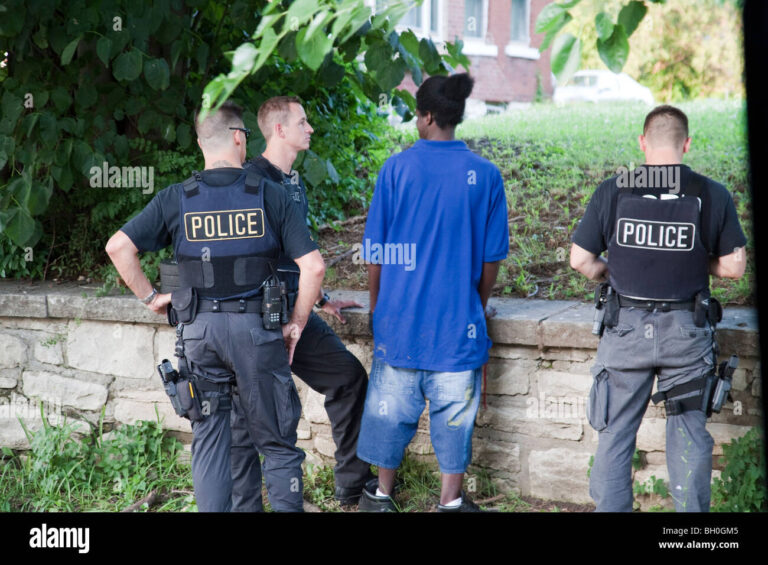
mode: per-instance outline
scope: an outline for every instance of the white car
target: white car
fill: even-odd
[[[654,99],[650,89],[641,85],[625,73],[616,74],[607,70],[582,70],[576,72],[572,78],[563,86],[556,87],[552,100],[557,104],[561,104],[573,102],[591,102],[596,103],[606,101],[638,101],[650,105],[654,105]]]

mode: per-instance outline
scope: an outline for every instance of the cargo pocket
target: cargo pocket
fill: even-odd
[[[292,377],[275,373],[275,404],[277,415],[279,431],[281,436],[288,438],[296,435],[298,423],[301,416],[301,406],[300,401],[296,387]]]
[[[586,409],[588,421],[592,428],[599,432],[606,428],[608,424],[608,384],[607,380],[608,376],[606,369],[603,369],[595,375],[592,386],[590,390]]]
[[[207,323],[198,320],[189,324],[184,324],[182,331],[184,350],[185,355],[189,361],[202,365],[207,364],[215,364],[216,359],[207,346],[206,338],[207,332]]]
[[[256,326],[250,329],[253,345],[257,346],[284,338],[283,337],[281,328],[273,330],[268,330],[260,326]]]

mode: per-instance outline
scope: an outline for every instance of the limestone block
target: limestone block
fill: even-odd
[[[89,321],[82,321],[79,325],[75,321],[70,324],[67,339],[67,353],[70,366],[81,370],[140,379],[151,379],[156,373],[153,345],[155,329],[151,326]]]
[[[501,360],[491,359],[487,367],[486,390],[487,394],[514,395],[523,395],[528,393],[529,389],[529,378],[536,371],[537,365],[537,361],[528,359],[507,359]]]
[[[497,399],[490,399],[487,409],[480,411],[477,421],[478,425],[489,426],[499,430],[518,433],[534,437],[558,439],[578,441],[583,436],[583,424],[581,418],[566,418],[558,417],[558,409],[547,413],[546,406],[540,408],[538,398],[528,397],[525,405],[518,403],[513,404],[509,403],[497,404]],[[573,413],[571,406],[562,406],[571,414]]]
[[[543,499],[587,503],[591,502],[588,490],[588,484],[587,471],[591,453],[564,448],[555,448],[547,450],[537,450],[531,451],[528,457],[528,466],[531,495]]]
[[[0,368],[10,368],[20,366],[24,366],[26,363],[27,346],[23,340],[16,336],[5,333],[0,333]]]
[[[665,451],[666,447],[666,419],[660,418],[649,418],[645,417],[641,423],[637,436],[637,441],[636,448],[641,451],[651,452],[654,451]]]
[[[328,424],[330,423],[324,406],[325,396],[317,392],[310,388],[307,388],[305,399],[303,403],[303,412],[304,416],[309,422],[314,423]]]
[[[24,371],[22,376],[23,392],[27,397],[36,397],[46,401],[57,403],[63,406],[69,406],[83,410],[97,411],[102,409],[107,400],[108,392],[107,387],[101,384],[61,376],[55,373],[43,371]]]
[[[481,439],[473,441],[473,463],[485,467],[502,470],[509,472],[516,473],[521,470],[520,451],[520,445],[503,442],[497,442]]]
[[[144,399],[119,397],[114,400],[114,417],[117,422],[131,424],[141,420],[157,421],[156,407],[164,429],[191,432],[191,425],[188,420],[177,416],[168,398],[162,393],[149,392],[144,395]]]
[[[34,356],[37,361],[44,363],[55,365],[62,365],[64,361],[61,337],[51,334],[46,334],[46,337],[41,340],[34,343]]]

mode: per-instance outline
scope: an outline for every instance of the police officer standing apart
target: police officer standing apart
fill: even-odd
[[[706,428],[709,378],[716,362],[716,345],[713,340],[714,324],[719,321],[718,304],[709,295],[709,275],[739,279],[745,271],[744,237],[730,193],[722,185],[680,164],[690,145],[687,116],[677,108],[664,105],[648,113],[639,143],[646,160],[645,164],[604,181],[594,193],[572,239],[570,266],[592,279],[610,282],[600,290],[604,329],[598,348],[588,406],[589,424],[599,432],[599,441],[590,476],[590,492],[598,511],[632,511],[631,463],[637,432],[651,396],[654,374],[659,377],[654,401],[666,401],[666,452],[671,492],[677,511],[709,511],[713,440]],[[600,254],[608,250],[607,262]]]
[[[312,313],[297,345],[291,367],[294,373],[316,391],[326,396],[324,405],[330,421],[333,439],[337,447],[335,454],[335,498],[342,504],[353,504],[358,501],[365,483],[372,475],[368,464],[357,457],[356,450],[368,379],[365,369],[357,358],[349,352],[339,338],[323,319]],[[267,100],[259,107],[258,124],[267,143],[264,153],[244,164],[245,170],[252,170],[282,185],[286,193],[305,222],[308,215],[308,203],[304,183],[292,166],[299,152],[308,149],[313,131],[299,99],[291,96],[277,96]],[[261,491],[261,471],[258,452],[244,431],[242,418],[233,418],[232,462],[233,466],[233,511],[258,511],[262,510]],[[315,309],[326,311],[345,324],[341,309],[363,306],[353,301],[334,301],[319,288],[316,297]],[[298,284],[297,267],[290,256],[283,256],[278,267],[281,280],[285,281],[289,293],[294,292]],[[233,417],[239,413],[236,405]]]
[[[186,367],[203,406],[202,415],[193,419],[192,472],[199,511],[230,511],[232,504],[232,482],[230,458],[230,416],[233,387],[243,401],[243,418],[251,439],[265,457],[264,468],[270,503],[276,511],[303,511],[302,472],[303,451],[295,446],[301,409],[289,364],[320,288],[325,269],[322,257],[311,239],[304,219],[279,185],[241,167],[246,157],[246,137],[241,108],[229,101],[201,121],[195,120],[198,142],[205,159],[205,171],[159,192],[141,213],[128,222],[108,242],[106,250],[127,286],[154,312],[164,315],[169,302],[177,322],[179,373]],[[172,243],[179,266],[181,288],[171,294],[158,294],[141,270],[137,252],[162,249]],[[292,258],[300,270],[298,292],[290,321],[280,316],[280,294],[278,290],[277,314],[270,296],[275,296],[277,259],[282,253]]]

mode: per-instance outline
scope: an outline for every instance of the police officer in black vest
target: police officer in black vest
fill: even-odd
[[[127,223],[109,240],[106,249],[125,283],[143,303],[158,314],[165,314],[169,302],[177,325],[179,368],[191,377],[190,396],[197,396],[200,405],[189,413],[193,428],[192,471],[199,511],[229,511],[232,506],[232,481],[230,460],[232,393],[236,392],[241,399],[242,417],[252,440],[264,457],[264,470],[271,507],[278,511],[303,511],[302,468],[304,452],[296,446],[300,401],[289,370],[293,352],[309,317],[324,274],[324,262],[307,229],[304,219],[280,186],[241,166],[246,156],[246,136],[241,107],[229,102],[203,120],[195,120],[198,141],[205,158],[205,171],[160,191],[142,212]],[[172,243],[179,266],[181,288],[171,294],[158,294],[141,270],[137,252],[162,249]],[[280,316],[280,291],[276,292],[278,309],[262,314],[274,302],[278,260],[281,255],[292,257],[300,270],[298,293],[289,321]]]
[[[604,319],[587,410],[590,425],[599,432],[599,442],[590,475],[590,493],[599,511],[632,511],[631,463],[637,434],[651,394],[655,374],[659,379],[653,401],[666,401],[666,452],[671,494],[677,510],[705,512],[709,510],[713,439],[706,429],[710,377],[717,359],[713,327],[719,319],[718,304],[709,296],[709,275],[739,279],[745,271],[745,240],[730,193],[723,186],[680,163],[690,144],[687,116],[678,109],[667,105],[657,107],[647,115],[639,142],[647,162],[631,171],[624,168],[597,188],[572,239],[570,266],[592,279],[610,283],[597,292]],[[607,260],[600,254],[608,250]]]

